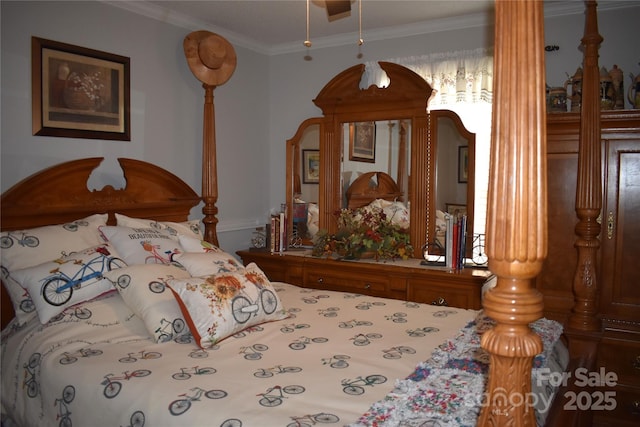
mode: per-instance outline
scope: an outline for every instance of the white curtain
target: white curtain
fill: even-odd
[[[428,109],[448,109],[457,113],[468,130],[476,134],[475,194],[474,213],[474,234],[485,234],[491,133],[493,74],[493,49],[480,48],[473,50],[466,50],[390,59],[384,60],[405,66],[424,78],[434,88],[434,94],[428,104]],[[367,62],[361,85],[364,89],[373,83],[382,88],[388,86],[388,78],[376,62]]]

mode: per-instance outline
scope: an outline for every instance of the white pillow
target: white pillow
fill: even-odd
[[[185,252],[224,252],[223,250],[216,246],[206,241],[201,238],[195,238],[191,236],[181,235],[177,237]]]
[[[169,235],[167,231],[146,227],[141,228],[118,226],[102,226],[100,229],[104,236],[116,249],[128,265],[141,264],[170,264],[173,257],[177,254],[182,253],[182,249],[179,243]]]
[[[240,262],[231,255],[223,251],[218,252],[196,253],[189,252],[178,255],[173,259],[178,263],[182,265],[189,273],[192,277],[198,277],[218,274],[219,273],[242,272],[245,268]]]
[[[12,272],[12,276],[31,296],[41,323],[45,324],[53,317],[63,312],[66,308],[81,302],[89,300],[113,289],[111,282],[103,277],[105,272],[127,266],[110,244],[103,244],[70,254],[45,263]]]
[[[0,233],[1,250],[0,255],[2,275],[2,280],[13,304],[18,324],[23,323],[35,316],[35,307],[32,300],[27,291],[18,284],[12,277],[12,271],[40,264],[75,251],[81,250],[105,242],[97,227],[106,224],[108,214],[95,214],[85,218],[64,224],[46,226],[17,231],[7,231]]]
[[[173,339],[188,331],[185,321],[180,308],[170,289],[166,288],[166,281],[173,279],[180,279],[189,277],[189,273],[185,270],[174,265],[134,265],[105,273],[105,278],[111,281],[131,310],[143,321],[148,332],[156,342],[165,342]]]
[[[226,273],[205,277],[169,280],[168,284],[174,293],[196,343],[203,348],[211,347],[221,340],[245,329],[265,322],[283,319],[288,316],[275,290],[265,275],[255,264],[251,262],[244,272]]]
[[[132,218],[116,212],[115,216],[118,226],[121,226],[137,228],[153,228],[166,231],[174,240],[177,240],[179,236],[183,235],[201,239],[203,235],[201,221],[199,220],[192,220],[181,222],[159,221],[150,219]]]

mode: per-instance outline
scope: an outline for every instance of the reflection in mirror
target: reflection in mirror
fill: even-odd
[[[466,214],[467,220],[467,257],[471,256],[469,249],[472,243],[474,214],[475,140],[475,134],[468,131],[457,114],[448,110],[431,111],[433,127],[433,132],[436,137],[436,170],[435,203],[436,214],[435,235],[436,246],[445,247],[445,214],[450,214],[456,218]]]
[[[363,206],[376,199],[402,202],[407,208],[409,203],[408,190],[410,171],[410,144],[409,137],[411,133],[410,120],[383,120],[372,122],[352,122],[343,124],[343,146],[341,172],[342,208],[353,208]]]
[[[286,198],[288,225],[291,231],[289,241],[293,246],[312,246],[312,238],[318,230],[319,183],[321,179],[320,165],[320,137],[321,127],[319,118],[312,118],[303,122],[294,136],[287,143],[287,187]]]

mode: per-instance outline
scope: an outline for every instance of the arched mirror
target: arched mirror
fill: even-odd
[[[423,256],[421,249],[426,243],[435,241],[439,214],[443,212],[460,213],[465,206],[467,216],[473,216],[473,189],[475,138],[464,127],[456,113],[442,110],[427,113],[427,104],[433,90],[424,79],[412,71],[397,64],[380,62],[380,67],[389,79],[386,87],[371,86],[365,89],[359,88],[365,67],[362,63],[337,74],[320,92],[314,102],[323,112],[324,116],[305,120],[287,143],[287,210],[290,229],[298,240],[309,246],[317,229],[337,230],[335,212],[343,208],[362,206],[377,198],[403,205],[408,214],[410,237],[417,259]],[[471,217],[467,222],[469,235],[473,234]]]
[[[471,258],[472,239],[473,233],[475,181],[475,158],[476,136],[467,130],[459,116],[455,112],[448,110],[433,110],[430,114],[430,121],[432,133],[435,140],[436,164],[435,199],[435,206],[436,225],[432,248],[445,248],[445,214],[449,214],[456,218],[466,215],[467,223],[466,256]]]
[[[312,245],[312,239],[319,229],[319,192],[321,171],[320,156],[320,135],[322,127],[322,118],[312,118],[304,121],[299,127],[295,135],[287,141],[286,162],[287,167],[286,180],[287,191],[286,195],[287,213],[289,225],[289,242],[306,246]]]

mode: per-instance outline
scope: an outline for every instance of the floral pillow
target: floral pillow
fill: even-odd
[[[189,252],[178,255],[173,260],[181,265],[194,277],[198,277],[217,274],[219,273],[240,272],[244,271],[244,266],[231,255],[223,251],[218,252],[196,253]]]
[[[203,277],[169,280],[168,284],[180,306],[188,326],[198,345],[204,348],[211,347],[221,340],[245,329],[262,323],[286,318],[287,314],[275,290],[265,275],[255,264],[251,262],[243,272],[231,272]]]
[[[108,214],[95,214],[85,218],[63,224],[39,227],[25,230],[13,231],[7,231],[0,233],[0,260],[3,282],[12,302],[18,323],[21,324],[35,316],[35,307],[32,300],[27,291],[16,282],[12,275],[13,271],[40,264],[60,256],[105,242],[97,228],[102,225],[106,225]]]
[[[100,230],[104,236],[116,249],[128,265],[141,264],[170,264],[176,254],[182,253],[182,249],[180,245],[167,231],[149,227],[101,226]]]
[[[165,231],[176,241],[180,235],[189,236],[198,239],[202,239],[201,220],[193,220],[181,222],[158,221],[149,219],[132,218],[122,214],[116,213],[115,215],[118,227],[119,226],[138,228],[153,228]]]
[[[108,272],[104,276],[112,282],[130,309],[143,321],[148,332],[156,342],[165,342],[173,339],[188,331],[185,321],[180,308],[170,289],[166,285],[167,281],[173,279],[183,279],[189,277],[189,273],[185,270],[174,265],[133,265]]]
[[[106,272],[126,266],[125,262],[119,258],[112,246],[107,243],[89,248],[34,266],[12,272],[12,277],[24,288],[29,292],[41,323],[45,324],[55,316],[63,312],[66,308],[81,302],[89,300],[113,289],[110,281],[103,276]]]

